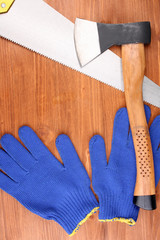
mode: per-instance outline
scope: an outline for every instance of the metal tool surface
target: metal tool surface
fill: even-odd
[[[99,81],[124,92],[124,87],[122,73],[122,63],[120,58],[110,50],[108,50],[88,65],[83,68],[80,67],[76,54],[73,35],[74,29],[74,24],[51,7],[42,0],[15,0],[7,13],[0,14],[0,36],[5,38],[26,48],[49,58]],[[160,107],[160,87],[145,76],[143,84],[143,97],[145,101],[155,106]]]

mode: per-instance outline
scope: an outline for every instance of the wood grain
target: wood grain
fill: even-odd
[[[108,159],[111,149],[111,145],[113,122],[116,111],[121,107],[125,107],[125,99],[123,93],[97,81],[32,52],[1,38],[0,41],[0,108],[1,112],[0,119],[0,136],[7,132],[11,133],[18,138],[18,128],[25,124],[31,126],[39,135],[43,141],[53,154],[60,160],[60,158],[55,146],[55,139],[60,133],[64,133],[68,134],[73,142],[81,160],[91,177],[91,169],[88,146],[90,138],[95,134],[101,134],[104,138],[106,143],[106,150]],[[156,83],[160,85],[160,22],[159,18],[160,4],[158,0],[121,0],[47,0],[52,6],[70,20],[74,22],[76,16],[100,22],[118,23],[122,22],[147,20],[151,21],[152,35],[152,41],[146,50],[146,70],[145,74]],[[13,198],[4,192],[0,190],[0,240],[65,240],[70,239],[65,232],[58,224],[53,221],[47,221],[33,214],[27,210]],[[159,228],[160,216],[159,212],[160,208],[160,186],[156,189],[157,195],[157,210],[152,212],[140,210],[139,217],[136,226],[132,227],[119,223],[102,223],[98,222],[98,213],[91,217],[79,230],[79,232],[71,239],[78,240],[111,240],[115,239],[122,240],[130,240],[134,239],[147,240],[152,239],[156,240],[160,239],[160,232]],[[160,109],[151,106],[152,114],[150,123],[160,113]],[[114,46],[112,50],[120,56],[120,48]]]
[[[126,104],[129,118],[130,126],[133,138],[134,145],[136,157],[137,175],[136,179],[136,183],[134,191],[134,196],[147,196],[155,195],[155,181],[154,166],[152,148],[149,132],[148,125],[146,119],[144,106],[143,102],[143,98],[142,89],[144,76],[145,66],[145,49],[144,44],[141,43],[137,44],[130,44],[122,45],[122,64],[124,84]],[[141,205],[138,204],[139,207],[146,209],[155,209],[155,204],[150,204],[154,201],[143,201],[146,202]],[[136,202],[133,203],[137,204]]]

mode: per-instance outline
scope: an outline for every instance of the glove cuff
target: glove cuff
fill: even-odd
[[[87,189],[76,190],[71,193],[68,193],[63,200],[59,202],[60,206],[59,204],[56,220],[66,231],[70,236],[73,236],[78,230],[81,225],[94,213],[99,209],[99,205],[90,187]]]
[[[118,221],[126,223],[130,225],[135,225],[135,224],[137,220],[139,209],[136,205],[133,204],[133,196],[121,196],[114,194],[110,192],[105,195],[103,194],[98,194],[99,198],[100,211],[99,214],[99,221],[106,222]]]

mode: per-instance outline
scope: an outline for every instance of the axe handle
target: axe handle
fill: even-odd
[[[124,82],[125,96],[127,108],[134,145],[136,157],[137,175],[135,188],[134,195],[134,203],[140,207],[145,209],[152,210],[156,208],[155,191],[155,187],[154,166],[152,150],[151,142],[147,123],[145,115],[143,100],[142,89],[144,74],[145,67],[145,63],[144,44],[138,43],[140,44],[128,44],[122,46],[122,58],[123,74]]]

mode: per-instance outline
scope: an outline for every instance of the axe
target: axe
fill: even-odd
[[[144,109],[142,90],[145,66],[144,44],[149,44],[151,40],[151,35],[150,22],[141,22],[122,24],[106,24],[93,22],[77,18],[75,24],[74,34],[76,51],[81,66],[84,66],[113,45],[122,45],[122,61],[124,84],[125,96],[127,108],[136,156],[137,175],[133,200],[134,204],[146,210],[152,210],[156,208],[155,186],[154,167],[152,149],[150,137]]]

